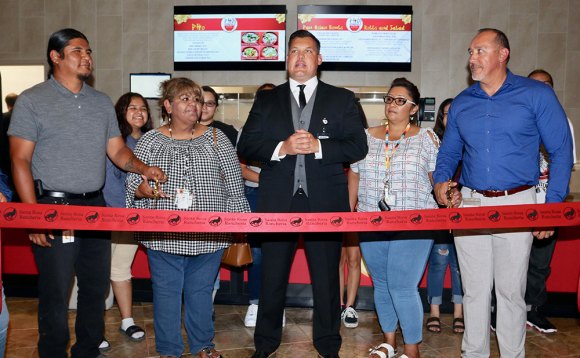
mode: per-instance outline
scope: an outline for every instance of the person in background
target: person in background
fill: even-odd
[[[9,324],[9,315],[8,308],[6,304],[6,300],[3,286],[0,286],[2,293],[2,301],[0,309],[0,358],[3,358],[5,354],[6,343],[8,326]],[[8,177],[0,169],[0,203],[8,202],[12,200],[12,191],[8,184]]]
[[[366,131],[369,150],[367,157],[351,165],[350,180],[352,189],[349,193],[351,208],[361,212],[395,211],[438,208],[432,193],[433,188],[431,174],[435,167],[439,142],[432,130],[417,127],[415,117],[419,108],[420,93],[417,87],[405,78],[396,78],[392,83],[384,99],[387,124],[370,128]],[[423,310],[418,289],[432,246],[434,233],[429,231],[411,231],[383,232],[359,232],[360,248],[373,282],[375,307],[383,334],[384,342],[371,349],[369,358],[390,358],[395,356],[397,325],[401,327],[404,343],[403,354],[399,357],[416,358],[420,356],[419,345],[422,340]],[[453,200],[459,204],[457,192]]]
[[[108,96],[90,87],[86,82],[91,76],[93,67],[92,50],[85,35],[77,30],[68,28],[57,31],[50,36],[46,52],[50,79],[23,92],[19,97],[14,108],[9,130],[13,177],[21,202],[29,204],[75,205],[86,206],[106,206],[101,189],[104,185],[107,156],[116,165],[126,171],[137,173],[151,180],[166,181],[166,175],[158,168],[148,166],[136,158],[121,137],[113,106]],[[70,350],[73,358],[94,358],[100,355],[99,346],[103,340],[104,325],[105,295],[110,286],[111,246],[110,235],[104,231],[30,230],[29,235],[38,271],[38,328],[39,332],[38,351],[40,358],[66,357],[69,343],[68,296],[75,272],[78,279],[78,303],[75,325],[76,341]],[[142,196],[153,196],[153,190],[145,180],[142,187]]]
[[[238,152],[245,160],[266,162],[260,173],[260,186],[257,207],[257,212],[349,212],[347,183],[342,164],[358,160],[366,156],[367,146],[353,92],[326,84],[318,79],[318,67],[322,62],[319,40],[307,30],[298,30],[290,35],[287,55],[288,81],[271,90],[258,92],[238,144]],[[313,328],[314,346],[322,358],[337,358],[341,346],[339,285],[338,270],[341,247],[341,235],[334,233],[304,233],[304,245],[311,276],[314,301]],[[267,358],[278,349],[281,341],[285,299],[291,265],[298,242],[298,234],[281,233],[262,239],[262,286],[254,342],[256,350],[252,358]]]
[[[120,329],[128,338],[134,341],[142,341],[145,337],[145,331],[135,324],[132,314],[132,298],[131,267],[139,244],[134,239],[132,231],[116,231],[111,233],[111,283],[114,294],[122,319]],[[122,137],[129,148],[134,151],[137,142],[143,134],[152,129],[151,121],[149,117],[150,111],[148,103],[140,94],[129,92],[122,95],[115,105],[115,110],[118,124]],[[108,207],[125,208],[125,184],[127,172],[114,165],[111,161],[107,160],[105,185],[103,189],[104,198]]]
[[[126,206],[141,209],[173,210],[217,212],[250,212],[249,206],[243,192],[243,184],[239,162],[233,146],[221,130],[200,124],[204,97],[200,86],[188,78],[174,78],[161,84],[161,97],[159,101],[164,118],[168,118],[167,124],[148,132],[141,137],[135,149],[135,155],[146,163],[157,165],[166,171],[168,178],[167,182],[157,188],[157,196],[153,198],[143,197],[141,179],[138,175],[130,174],[127,179]],[[181,333],[183,315],[190,351],[202,358],[221,358],[213,343],[214,329],[212,318],[212,290],[224,250],[231,242],[231,234],[214,232],[153,232],[136,234],[136,238],[146,247],[153,289],[153,310],[156,349],[162,357],[180,357],[185,349]]]
[[[510,55],[509,41],[504,33],[497,29],[485,28],[479,30],[469,46],[469,67],[474,84],[463,91],[455,98],[449,112],[445,136],[440,149],[434,174],[436,198],[440,205],[448,205],[447,191],[458,184],[453,179],[460,161],[462,170],[459,182],[462,186],[463,207],[494,207],[506,205],[533,204],[537,201],[535,187],[539,182],[539,143],[543,143],[550,159],[550,184],[547,190],[546,202],[562,202],[567,195],[572,165],[572,146],[571,135],[564,111],[552,89],[534,80],[515,75],[507,68]],[[555,232],[550,228],[528,228],[510,229],[454,230],[455,241],[464,291],[465,332],[462,344],[462,357],[490,357],[490,333],[491,293],[494,282],[497,299],[497,337],[501,357],[507,358],[525,357],[526,318],[525,287],[530,251],[534,236],[541,240],[550,238]]]
[[[460,275],[452,232],[445,232],[445,235],[440,235],[436,237],[430,255],[428,267],[427,282],[427,296],[430,307],[430,316],[426,322],[426,327],[428,331],[435,333],[441,333],[440,308],[442,301],[444,280],[447,268],[449,265],[451,277],[452,301],[454,303],[452,328],[454,333],[463,333],[464,329],[463,310],[463,293],[461,283]],[[437,116],[433,130],[440,140],[443,140],[448,112],[452,102],[452,98],[448,98],[443,101],[439,107]]]
[[[227,137],[230,141],[235,148],[237,142],[238,132],[234,126],[215,120],[215,115],[217,110],[219,106],[219,96],[213,88],[209,86],[202,86],[204,103],[203,102],[202,114],[200,119],[200,123],[206,126],[213,127],[221,130]]]
[[[358,314],[354,307],[360,283],[361,267],[361,255],[358,236],[357,232],[345,232],[343,236],[341,255],[339,267],[340,292],[341,312],[341,321],[346,328],[354,328],[358,327]],[[365,129],[368,129],[368,122],[359,98],[356,98],[356,104],[359,111],[361,120]],[[349,192],[359,188],[351,188],[351,185],[356,185],[359,183],[352,183],[349,180],[348,185]],[[348,174],[350,166],[349,162],[344,164],[349,166],[346,169],[348,178],[351,178]],[[345,267],[347,271],[346,282],[345,279]],[[346,305],[345,302],[345,287],[346,289]]]
[[[248,241],[251,247],[253,263],[248,266],[248,279],[249,305],[244,320],[245,327],[255,327],[256,325],[259,302],[259,298],[261,287],[261,276],[262,262],[261,239],[259,234],[248,234]],[[250,205],[252,212],[256,212],[257,208],[257,201],[259,190],[259,176],[263,163],[257,162],[253,162],[247,163],[242,160],[241,166],[242,168],[242,175],[244,179],[244,188],[246,197]],[[256,90],[256,95],[262,91],[274,89],[275,85],[271,83],[264,83]],[[285,314],[283,320],[283,327],[285,323]]]
[[[7,134],[11,119],[12,111],[17,99],[18,95],[14,93],[10,93],[5,96],[5,103],[8,111],[2,114],[2,120],[0,124],[0,169],[7,177],[9,187],[14,193],[14,184],[12,179],[11,164],[10,156],[8,135]],[[13,200],[18,201],[17,196]]]
[[[550,263],[554,250],[556,242],[556,231],[554,236],[544,240],[534,239],[532,244],[527,274],[525,299],[527,311],[527,324],[532,327],[543,333],[554,333],[558,330],[544,315],[540,309],[547,302],[546,281],[551,272]],[[548,163],[551,158],[546,156],[545,151],[542,147],[540,166],[540,177],[539,182],[536,188],[538,203],[544,203],[546,198],[546,193],[548,186],[548,181],[551,173],[548,169]],[[531,72],[527,77],[544,83],[553,88],[554,85],[552,77],[546,70],[538,69]],[[570,129],[572,144],[573,162],[576,163],[576,149],[573,135],[574,131],[571,122],[568,118],[568,124]]]
[[[220,129],[228,138],[233,146],[235,147],[237,142],[238,132],[233,126],[214,119],[219,105],[219,96],[213,88],[209,86],[202,86],[203,92],[203,102],[200,123],[212,127]],[[214,301],[220,286],[220,274],[218,269],[214,283],[214,286],[212,294],[212,302]],[[215,319],[215,311],[212,307],[212,319]]]

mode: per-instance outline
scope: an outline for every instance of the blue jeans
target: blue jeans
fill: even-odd
[[[0,358],[4,357],[6,342],[8,325],[9,323],[9,314],[6,303],[3,286],[2,289],[2,310],[0,316]]]
[[[181,334],[182,318],[182,294],[184,307],[184,319],[191,353],[196,354],[204,347],[214,348],[212,341],[214,334],[214,328],[212,318],[212,294],[215,278],[220,265],[223,250],[219,250],[213,253],[190,256],[176,255],[154,250],[147,251],[151,275],[154,305],[154,323],[156,347],[157,351],[160,355],[181,356],[184,350],[184,344]]]
[[[384,233],[379,232],[359,233],[361,253],[370,272],[374,287],[374,301],[382,331],[386,333],[395,333],[399,321],[406,345],[419,343],[422,339],[423,308],[418,290],[418,286],[423,274],[433,242],[431,239],[411,240],[398,240],[376,241]]]
[[[449,244],[434,244],[430,254],[427,281],[428,302],[431,304],[440,305],[442,301],[444,279],[447,267],[449,264],[452,284],[452,302],[456,304],[463,304],[463,293],[460,279],[460,275],[455,248],[453,243]]]
[[[260,295],[261,285],[262,252],[261,247],[261,240],[258,234],[248,234],[248,241],[251,247],[253,262],[248,268],[248,280],[249,302],[251,304],[258,304]],[[259,188],[255,187],[244,186],[246,199],[247,199],[252,212],[256,212],[257,199]]]

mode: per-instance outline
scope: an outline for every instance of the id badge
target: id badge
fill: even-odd
[[[62,233],[62,243],[64,244],[69,243],[73,243],[74,241],[74,230],[63,230]]]
[[[186,209],[190,206],[192,201],[192,197],[188,189],[181,189],[181,188],[176,191],[175,203],[178,209]]]
[[[479,198],[463,198],[462,203],[462,207],[477,207],[481,206],[481,199]]]
[[[322,121],[323,126],[322,124],[321,132],[318,132],[317,134],[317,138],[321,140],[328,139],[329,139],[331,135],[329,131],[327,129],[328,120],[325,118],[323,118]]]
[[[385,203],[389,206],[395,206],[396,204],[396,193],[393,192],[390,188],[390,184],[387,182],[385,182],[384,193],[384,199]]]

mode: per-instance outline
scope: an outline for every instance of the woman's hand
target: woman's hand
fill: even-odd
[[[135,195],[138,198],[152,198],[154,199],[165,198],[169,196],[163,192],[159,183],[162,181],[158,180],[155,180],[155,187],[150,187],[148,179],[145,175],[142,175],[143,181],[136,190]],[[160,169],[155,167],[149,167],[153,168]]]

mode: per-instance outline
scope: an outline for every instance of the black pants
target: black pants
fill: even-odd
[[[313,233],[304,235],[304,243],[312,284],[314,305],[313,310],[313,336],[314,346],[320,354],[338,354],[341,345],[340,328],[340,315],[339,282],[338,270],[341,250],[342,237],[341,233]],[[298,234],[279,234],[270,236],[262,242],[262,284],[257,321],[254,337],[255,346],[257,351],[274,352],[281,343],[283,312],[290,271],[298,240]],[[308,199],[303,195],[294,197],[291,212],[309,212]]]
[[[72,358],[96,358],[100,353],[98,347],[103,338],[104,324],[105,294],[109,286],[110,278],[111,244],[109,233],[101,231],[75,231],[73,243],[63,243],[61,231],[53,231],[54,240],[49,240],[53,247],[41,247],[33,244],[33,251],[39,274],[39,297],[38,318],[39,334],[38,349],[40,358],[54,358],[67,357],[67,346],[69,341],[68,310],[69,295],[75,272],[78,280],[78,305],[75,326],[76,342],[71,350]],[[38,203],[67,204],[89,206],[105,206],[102,196],[88,200],[69,200],[46,198],[41,199]]]
[[[534,239],[530,255],[529,265],[527,273],[527,281],[525,297],[526,304],[536,307],[540,307],[545,304],[547,300],[546,281],[551,272],[550,264],[556,243],[556,235],[543,240]]]

